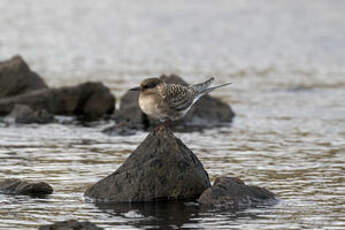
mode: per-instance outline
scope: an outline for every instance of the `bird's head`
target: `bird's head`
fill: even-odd
[[[132,91],[136,91],[140,90],[140,92],[153,92],[157,90],[163,83],[164,85],[164,83],[161,79],[157,78],[149,78],[144,80],[143,80],[140,85],[140,87],[138,87],[130,89]]]

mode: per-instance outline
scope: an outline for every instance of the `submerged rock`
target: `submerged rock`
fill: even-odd
[[[113,113],[115,105],[115,98],[111,93],[109,89],[99,82],[87,82],[76,86],[38,90],[17,96],[0,99],[0,115],[7,115],[19,104],[28,106],[35,111],[40,111],[44,110],[55,115],[68,115],[66,116],[74,115],[83,120],[90,121],[98,119]]]
[[[48,184],[44,182],[31,182],[25,181],[18,179],[7,179],[3,180],[0,180],[0,192],[3,193],[13,195],[41,195],[50,194],[53,192],[53,188]]]
[[[203,192],[198,200],[199,203],[204,206],[218,208],[224,210],[228,210],[235,211],[252,207],[275,204],[277,201],[274,194],[266,189],[255,186],[250,186],[246,185],[243,181],[238,178],[230,177],[217,177],[212,187],[209,188]]]
[[[88,221],[82,222],[80,222],[76,220],[68,220],[66,221],[56,222],[56,223],[49,225],[43,225],[39,227],[39,230],[102,230],[105,228],[98,227],[94,224]]]
[[[28,106],[26,105],[22,105],[16,104],[13,109],[12,112],[4,119],[9,123],[17,123],[26,124],[33,123],[44,124],[49,123],[54,121],[54,116],[46,111],[45,109],[37,110],[35,110],[35,111]]]
[[[48,88],[46,84],[42,78],[37,74],[35,72],[31,71],[29,67],[25,62],[20,56],[15,56],[9,60],[0,62],[0,98],[8,97],[23,94],[35,90]]]
[[[172,129],[175,131],[182,131],[180,132],[188,131],[201,130],[207,127],[211,127],[218,126],[230,123],[234,117],[234,113],[228,104],[208,95],[205,95],[194,105],[184,118],[172,124]],[[118,125],[115,126],[104,131],[106,133],[112,135],[122,134],[117,130],[127,127],[133,130],[136,129],[152,130],[159,122],[146,116],[139,108],[138,101],[139,92],[135,91],[127,91],[121,99],[119,111],[116,113],[115,119]],[[168,83],[176,83],[188,85],[183,79],[176,75],[171,75],[169,76],[163,75],[159,77]]]
[[[161,125],[148,135],[145,139],[120,167],[112,174],[101,180],[91,187],[85,193],[86,197],[100,201],[127,202],[157,201],[160,200],[180,200],[197,199],[204,190],[210,187],[208,175],[198,158],[184,145],[180,139],[176,138],[169,129]]]

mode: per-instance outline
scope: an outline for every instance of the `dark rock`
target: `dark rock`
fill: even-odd
[[[72,87],[64,87],[56,89],[55,88],[38,90],[17,96],[0,99],[0,115],[6,115],[12,111],[16,104],[26,105],[35,111],[40,111],[45,110],[49,113],[56,115],[66,115],[68,116],[73,115],[77,116],[82,120],[91,121],[113,113],[115,105],[115,98],[111,93],[109,89],[99,82],[88,82]]]
[[[203,192],[198,201],[201,205],[205,206],[210,207],[235,211],[247,208],[275,204],[277,201],[274,194],[266,189],[255,186],[250,186],[246,185],[243,181],[238,178],[230,177],[217,177],[212,187],[209,188]]]
[[[47,88],[47,86],[43,79],[34,72],[30,70],[28,66],[20,56],[16,56],[8,60],[0,63],[0,98],[8,97],[23,94],[35,90]]]
[[[13,109],[11,113],[4,119],[10,123],[14,122],[15,123],[20,123],[24,124],[33,123],[44,124],[49,123],[54,121],[54,116],[43,109],[41,110],[37,110],[35,111],[28,106],[26,105],[20,105],[16,104]]]
[[[234,114],[229,105],[225,103],[218,99],[212,97],[207,94],[199,99],[191,109],[182,120],[183,123],[198,124],[206,124],[206,126],[211,126],[224,123],[228,123],[232,122]]]
[[[144,121],[146,116],[140,109],[138,104],[138,100],[139,92],[137,91],[127,91],[123,97],[121,99],[120,103],[120,107],[115,117],[116,122],[120,124],[126,123],[129,126],[133,128],[142,129],[144,128]]]
[[[91,187],[85,193],[86,197],[100,201],[128,202],[156,201],[161,200],[180,200],[197,199],[202,192],[210,186],[209,179],[207,174],[198,158],[178,139],[173,134],[169,129],[161,125],[148,135],[140,145],[114,173],[101,180]]]
[[[48,184],[44,182],[29,182],[18,179],[6,179],[0,181],[0,192],[3,193],[13,195],[41,195],[50,194],[53,192],[53,188]]]
[[[56,223],[49,225],[43,225],[39,227],[39,230],[103,230],[104,228],[97,227],[96,225],[92,223],[87,221],[83,222],[80,222],[76,220],[69,220],[65,221],[57,222]]]
[[[185,131],[198,131],[208,127],[214,127],[230,123],[234,116],[234,114],[230,106],[220,100],[207,95],[205,95],[193,106],[183,119],[172,123],[172,129],[175,131],[187,132]],[[117,131],[127,126],[131,129],[138,129],[151,130],[159,123],[158,121],[147,117],[139,108],[138,101],[139,92],[135,91],[127,91],[121,99],[119,110],[115,117],[116,122],[121,126],[115,125],[112,129],[108,128],[104,133],[111,134],[121,134],[121,131]],[[176,75],[171,75],[169,76],[163,75],[159,77],[168,83],[176,83],[188,85],[183,79]]]

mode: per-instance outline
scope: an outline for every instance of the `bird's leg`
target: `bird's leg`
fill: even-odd
[[[150,125],[150,121],[148,117],[145,113],[140,114],[142,115],[142,122],[144,130],[147,131]]]
[[[169,120],[160,120],[160,122],[154,129],[154,130],[158,131],[156,130],[169,129]]]
[[[163,125],[169,128],[171,124],[171,120],[167,119],[167,120],[163,122]]]
[[[161,124],[161,126],[163,126],[167,128],[170,128],[172,121],[169,119],[164,120]]]

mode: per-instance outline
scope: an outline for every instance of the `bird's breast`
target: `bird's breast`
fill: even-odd
[[[146,114],[152,117],[156,118],[160,118],[161,112],[159,108],[158,109],[159,100],[156,96],[152,94],[144,95],[140,94],[138,101],[140,109]]]

